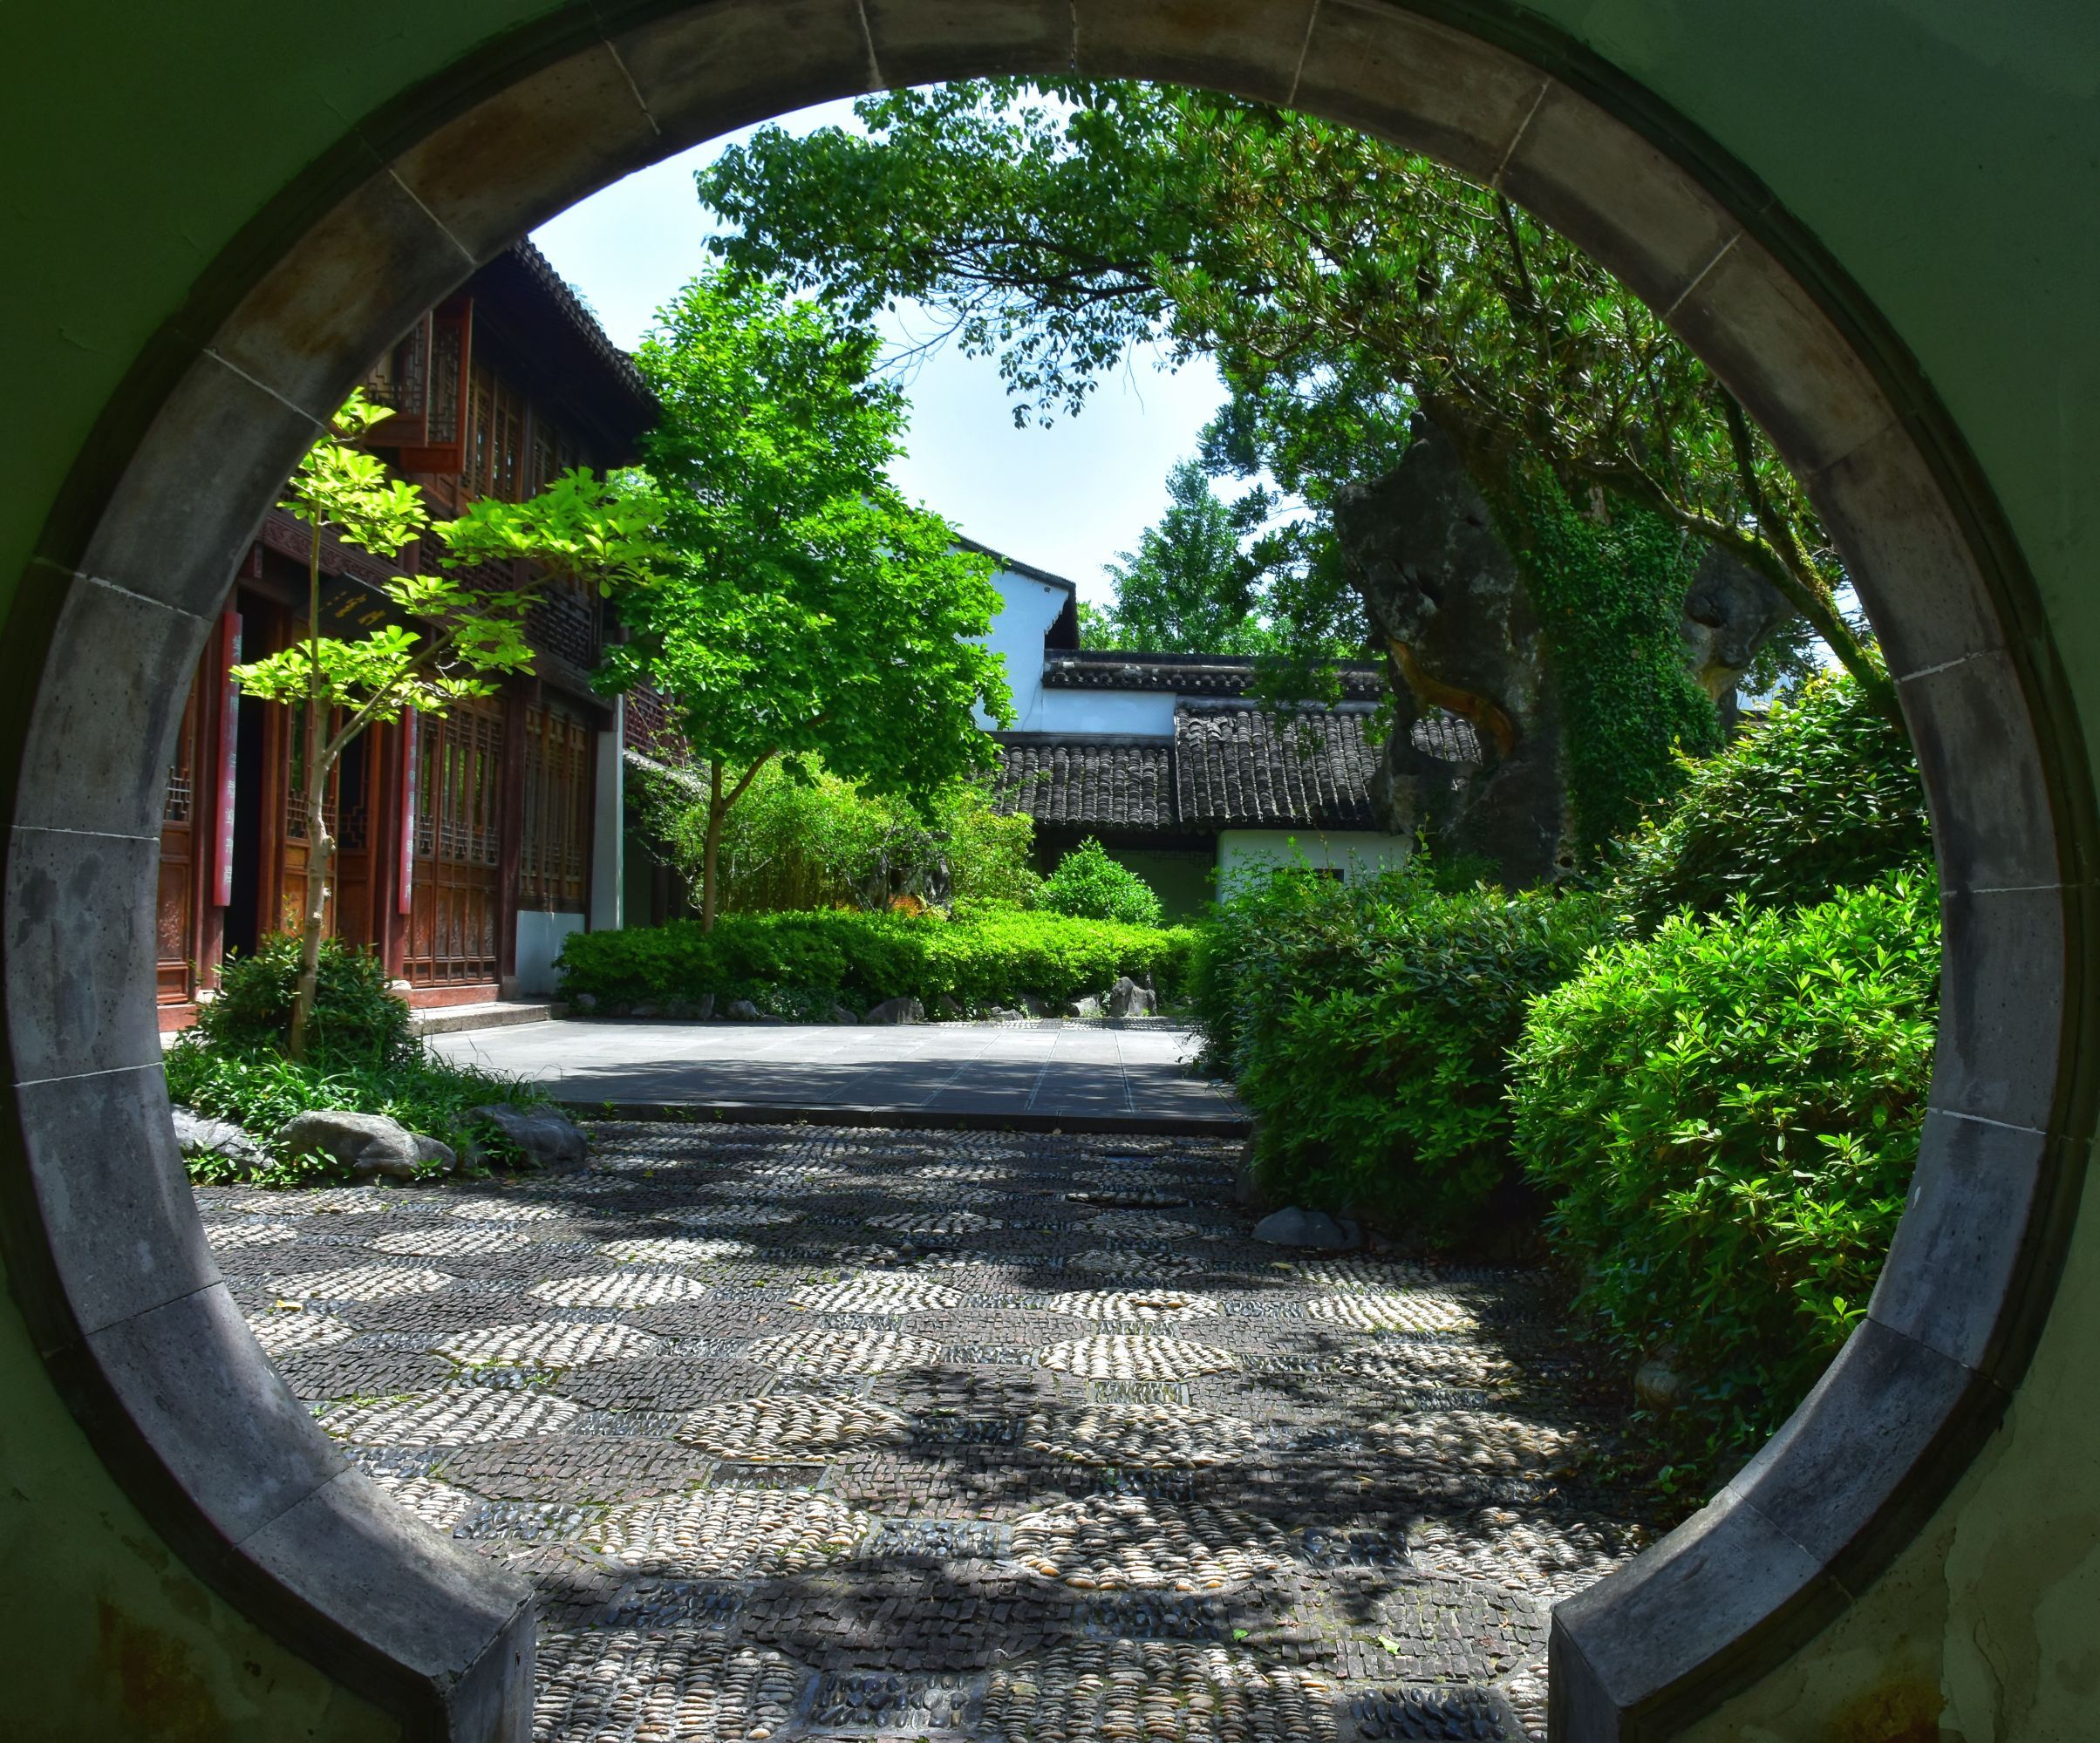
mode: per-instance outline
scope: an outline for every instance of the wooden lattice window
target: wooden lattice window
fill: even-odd
[[[420,766],[418,782],[414,851],[419,857],[450,865],[494,867],[499,862],[501,753],[501,709],[483,701],[460,701],[442,718],[426,717],[419,722],[418,741]]]
[[[472,425],[463,483],[467,494],[519,500],[523,462],[523,402],[515,388],[487,366],[477,363],[472,368]]]
[[[592,734],[583,724],[536,706],[526,712],[526,756],[519,899],[523,906],[555,911],[582,911],[585,905],[592,801]]]

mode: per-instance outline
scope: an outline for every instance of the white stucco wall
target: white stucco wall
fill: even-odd
[[[624,697],[615,698],[611,729],[597,734],[589,923],[590,930],[617,929],[624,920],[624,763],[623,759]],[[520,950],[520,976],[523,976],[523,950]]]
[[[1227,830],[1220,832],[1217,843],[1217,883],[1220,898],[1231,894],[1236,881],[1267,875],[1277,868],[1302,865],[1314,869],[1340,868],[1345,880],[1401,867],[1408,857],[1408,843],[1401,838],[1377,832],[1336,831],[1323,834],[1309,828],[1299,830]]]
[[[516,981],[515,996],[523,998],[550,998],[557,990],[557,977],[553,963],[568,936],[585,929],[585,916],[577,912],[553,913],[522,909],[517,917]]]
[[[1004,658],[1016,716],[1012,730],[1044,731],[1038,720],[1044,694],[1041,684],[1044,639],[1070,596],[1062,589],[1001,569],[992,577],[1003,603],[984,643]],[[994,724],[981,707],[976,711],[978,726],[989,728]]]
[[[1171,692],[1156,691],[1052,688],[1040,691],[1037,718],[1029,730],[1072,735],[1102,734],[1173,737],[1176,698]]]

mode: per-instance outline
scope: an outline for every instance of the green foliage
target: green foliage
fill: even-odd
[[[1115,922],[1127,926],[1159,926],[1163,913],[1160,899],[1142,878],[1111,858],[1097,840],[1088,838],[1066,854],[1042,883],[1038,895],[1040,905],[1052,912],[1078,918]]]
[[[345,1059],[296,1063],[268,1045],[243,1051],[192,1031],[167,1051],[165,1068],[170,1100],[209,1117],[235,1121],[268,1147],[280,1127],[300,1113],[332,1109],[387,1115],[412,1131],[436,1138],[459,1152],[475,1143],[492,1161],[515,1161],[515,1147],[490,1122],[470,1114],[474,1106],[502,1102],[530,1106],[550,1099],[530,1083],[451,1063],[429,1053],[411,1039],[408,1052],[383,1065]],[[306,1186],[338,1177],[339,1170],[324,1158],[279,1152],[256,1182],[266,1186]],[[250,1178],[224,1157],[206,1155],[189,1159],[190,1176],[202,1184],[217,1184]]]
[[[1255,589],[1253,571],[1244,561],[1232,509],[1217,497],[1202,464],[1190,460],[1174,466],[1168,478],[1169,507],[1162,521],[1142,534],[1136,551],[1119,553],[1120,562],[1105,565],[1115,590],[1115,605],[1107,614],[1090,609],[1081,616],[1082,645],[1133,650],[1249,655],[1272,651],[1278,642],[1262,616],[1263,599]]]
[[[388,1069],[413,1061],[421,1054],[406,1004],[391,991],[385,965],[374,953],[351,949],[332,937],[321,942],[316,1002],[308,1033],[308,1057],[316,1066]],[[222,964],[217,997],[201,1004],[193,1035],[214,1052],[245,1057],[286,1051],[301,961],[301,940],[295,935],[272,934],[253,955],[229,955]]]
[[[1557,491],[1531,493],[1512,514],[1523,519],[1510,541],[1524,569],[1559,687],[1569,804],[1578,864],[1592,864],[1612,838],[1638,825],[1644,812],[1681,784],[1685,753],[1707,754],[1720,747],[1717,711],[1686,670],[1681,630],[1685,599],[1701,550],[1681,529],[1659,514],[1620,506],[1605,523],[1585,517]]]
[[[1588,896],[1441,888],[1426,866],[1348,883],[1285,871],[1220,904],[1201,929],[1191,971],[1192,994],[1213,1065],[1226,1067],[1259,1121],[1258,1165],[1272,1194],[1285,1200],[1374,1215],[1419,1238],[1442,1243],[1476,1232],[1489,1209],[1511,1209],[1503,1061],[1533,995],[1566,977],[1599,931],[1599,906]]]
[[[1185,930],[1081,920],[1056,915],[974,909],[951,917],[842,911],[725,916],[712,932],[692,922],[573,935],[559,960],[565,997],[586,992],[615,1007],[644,1001],[690,1005],[711,993],[721,1003],[746,997],[773,1015],[817,1018],[835,998],[858,1011],[893,997],[915,997],[928,1004],[944,994],[972,1009],[1016,1003],[1024,992],[1060,1001],[1104,991],[1121,975],[1151,979],[1166,998],[1183,984],[1190,936]]]
[[[922,808],[893,797],[869,794],[815,766],[798,773],[775,762],[760,771],[725,823],[719,843],[720,907],[726,913],[788,912],[842,906],[878,909],[902,896],[938,908],[965,902],[1032,906],[1039,879],[1031,868],[1033,822],[1024,814],[1003,816],[995,811],[985,786],[960,781],[938,793]],[[650,825],[664,856],[697,885],[705,855],[707,814],[704,778],[691,771],[637,783],[649,791]]]
[[[1812,680],[1797,704],[1778,707],[1764,723],[1743,732],[1717,757],[1687,766],[1684,791],[1675,806],[1637,833],[1617,858],[1609,900],[1640,928],[1650,930],[1677,908],[1714,914],[1737,895],[1758,908],[1820,902],[1842,887],[1866,883],[1930,854],[1930,834],[1914,756],[1902,731],[1888,721],[1848,674]]]
[[[700,194],[727,222],[710,245],[739,269],[813,290],[863,318],[903,298],[946,312],[965,350],[998,357],[1021,423],[1059,405],[1070,410],[1137,348],[1162,342],[1171,359],[1212,354],[1234,396],[1227,415],[1236,470],[1264,462],[1320,517],[1334,487],[1389,466],[1412,409],[1425,412],[1453,439],[1490,500],[1507,496],[1517,480],[1553,477],[1633,501],[1753,564],[1854,664],[1862,650],[1834,601],[1844,575],[1803,489],[1730,395],[1643,302],[1579,249],[1490,190],[1351,127],[1220,94],[1172,87],[1071,81],[934,85],[862,99],[862,134],[827,127],[798,139],[768,127],[699,174]],[[1319,546],[1278,528],[1273,555],[1303,585],[1338,578]]]
[[[1912,870],[1804,909],[1757,911],[1739,897],[1715,916],[1672,916],[1650,939],[1612,944],[1536,1004],[1513,1059],[1510,1095],[1517,1149],[1532,1179],[1556,1201],[1548,1228],[1556,1249],[1585,1280],[1581,1302],[1629,1363],[1669,1343],[1693,1394],[1661,1427],[1667,1444],[1704,1480],[1777,1427],[1864,1313],[1912,1174],[1931,1072],[1940,959],[1937,892],[1929,874]]]

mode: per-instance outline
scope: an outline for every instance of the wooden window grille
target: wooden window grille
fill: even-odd
[[[418,729],[419,763],[414,852],[418,856],[448,864],[494,867],[499,861],[502,718],[498,706],[486,700],[454,702],[446,717],[423,718]]]
[[[552,911],[583,911],[586,895],[593,786],[592,735],[583,724],[535,706],[526,712],[526,759],[519,893],[522,904]]]

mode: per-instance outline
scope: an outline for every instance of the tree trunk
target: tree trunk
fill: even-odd
[[[317,997],[320,949],[324,923],[327,883],[335,843],[325,820],[322,728],[324,722],[317,701],[310,698],[306,708],[306,745],[305,768],[308,853],[305,868],[300,968],[291,1016],[287,1052],[295,1062],[306,1058],[308,1032]]]
[[[727,807],[724,801],[720,764],[718,759],[710,764],[710,793],[703,853],[701,926],[704,934],[712,932],[716,923],[718,907],[718,880],[720,840]]]

